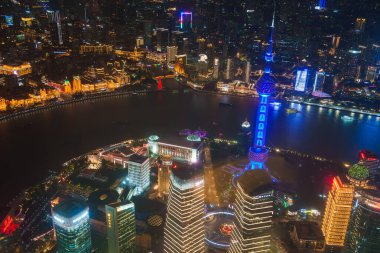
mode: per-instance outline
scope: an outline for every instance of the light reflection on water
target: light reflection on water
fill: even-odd
[[[186,93],[164,93],[104,99],[91,103],[76,104],[32,115],[28,117],[0,124],[0,167],[3,173],[0,179],[0,192],[13,191],[17,192],[24,187],[46,176],[48,170],[55,168],[66,160],[95,148],[120,141],[128,138],[149,136],[153,133],[160,135],[176,134],[179,130],[187,128],[195,129],[200,128],[206,129],[211,133],[222,133],[227,138],[235,138],[240,129],[241,123],[247,118],[253,127],[256,119],[257,98],[249,98],[211,95],[190,92]],[[360,149],[366,148],[380,154],[380,146],[377,142],[380,138],[380,118],[355,114],[355,120],[350,124],[344,124],[340,117],[343,113],[337,110],[325,109],[307,105],[283,103],[279,108],[269,107],[268,141],[269,145],[292,149],[337,160],[354,162]],[[299,113],[286,113],[288,107],[296,109]],[[231,103],[232,106],[219,106],[220,102]]]

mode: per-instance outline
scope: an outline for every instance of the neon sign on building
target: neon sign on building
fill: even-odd
[[[180,15],[180,28],[183,29],[184,27],[184,19],[186,16],[190,16],[190,28],[192,28],[192,12],[181,12]]]

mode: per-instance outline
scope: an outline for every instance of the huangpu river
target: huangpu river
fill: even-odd
[[[211,134],[217,134],[226,138],[234,138],[241,128],[241,123],[246,119],[254,123],[258,98],[253,98],[199,93],[191,91],[170,91],[98,99],[92,102],[75,103],[59,108],[43,111],[5,122],[0,123],[0,204],[4,204],[24,189],[41,181],[48,176],[48,171],[58,169],[63,162],[96,148],[128,139],[146,137],[153,134],[168,136],[175,135],[182,129],[205,129]],[[339,161],[356,162],[359,149],[369,149],[380,155],[380,119],[373,116],[355,114],[353,122],[345,122],[340,117],[351,114],[347,112],[296,104],[283,104],[279,107],[271,107],[269,114],[268,136],[267,141],[270,146],[293,149],[305,153],[313,154]],[[300,112],[289,115],[285,109],[292,106]],[[220,103],[229,103],[233,106],[220,106]]]

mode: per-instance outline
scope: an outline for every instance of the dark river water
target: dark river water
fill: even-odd
[[[202,128],[212,132],[222,133],[226,138],[235,136],[244,120],[254,121],[257,99],[180,91],[176,93],[170,92],[152,93],[144,95],[132,95],[116,98],[107,98],[91,102],[79,103],[38,113],[0,124],[0,204],[4,204],[23,189],[43,180],[48,174],[48,170],[59,168],[64,161],[101,146],[118,142],[125,139],[148,136],[152,134],[165,135],[173,135],[182,129],[188,128],[193,129]],[[302,105],[291,105],[284,104],[277,110],[272,107],[269,116],[268,139],[269,145],[298,150],[304,153],[310,153],[337,160],[353,162],[357,160],[357,154],[360,149],[366,148],[380,154],[380,118],[355,115],[354,122],[346,123],[341,120],[341,116],[349,113]],[[301,113],[287,114],[285,109],[289,106],[295,106]],[[232,103],[232,107],[219,107],[220,102]]]

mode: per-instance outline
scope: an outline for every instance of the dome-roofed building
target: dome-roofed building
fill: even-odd
[[[347,177],[351,184],[352,184],[358,187],[365,187],[368,185],[369,179],[368,181],[369,175],[369,171],[368,167],[365,166],[360,164],[353,164],[355,165],[351,166],[349,170],[348,169]]]

